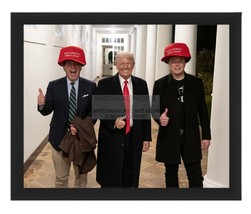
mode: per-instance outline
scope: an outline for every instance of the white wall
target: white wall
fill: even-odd
[[[94,68],[96,56],[96,35],[93,31],[92,27],[88,26],[74,26],[36,25],[24,26],[24,140],[23,138],[24,146],[24,161],[26,161],[32,153],[35,150],[48,134],[51,115],[44,117],[37,110],[37,104],[38,88],[41,88],[45,94],[49,81],[65,76],[63,69],[57,63],[60,48],[66,45],[80,45],[89,44],[84,48],[86,55],[87,65],[82,69],[81,76],[86,78],[92,80],[97,76],[96,68]],[[58,37],[55,36],[55,26],[59,30]],[[87,37],[88,34],[88,42],[84,42]],[[95,45],[90,44],[95,43]]]

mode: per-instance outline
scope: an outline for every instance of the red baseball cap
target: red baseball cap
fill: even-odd
[[[184,43],[173,43],[165,47],[164,52],[164,57],[160,60],[168,63],[170,57],[177,56],[186,58],[185,59],[187,63],[191,58],[191,55],[188,46]]]
[[[82,48],[75,46],[68,46],[61,49],[60,52],[58,60],[58,64],[61,66],[65,65],[64,64],[64,61],[69,60],[71,60],[79,63],[83,66],[86,65],[86,61],[84,52]]]

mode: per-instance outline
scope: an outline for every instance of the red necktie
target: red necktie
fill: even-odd
[[[126,135],[130,130],[130,96],[128,86],[127,87],[128,81],[126,80],[125,79],[124,84],[123,93],[125,105],[126,113]]]

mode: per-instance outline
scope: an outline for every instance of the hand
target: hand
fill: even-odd
[[[150,142],[148,141],[143,141],[143,147],[142,151],[144,152],[148,151],[148,150],[150,147]]]
[[[124,117],[118,117],[115,122],[115,126],[117,129],[121,129],[124,128],[125,124],[124,118],[125,120],[126,116],[122,116]]]
[[[37,101],[39,106],[43,106],[45,103],[45,97],[43,93],[41,88],[39,88],[39,94],[37,98]]]
[[[202,140],[201,143],[201,149],[203,150],[207,150],[209,148],[210,144],[210,140]]]
[[[72,135],[76,135],[77,131],[77,129],[71,124],[70,126],[70,130]]]
[[[169,121],[169,117],[167,117],[167,114],[168,110],[166,107],[165,110],[161,116],[160,117],[160,122],[161,126],[167,126],[167,125]]]

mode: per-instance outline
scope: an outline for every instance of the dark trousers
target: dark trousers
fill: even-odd
[[[186,163],[184,163],[188,179],[190,188],[195,187],[203,188],[203,178],[201,168],[201,163],[199,160],[198,162]],[[165,173],[166,187],[179,187],[179,183],[178,174],[179,164],[171,164],[165,163],[166,172]],[[184,136],[184,132],[183,135],[181,135],[180,147],[181,151],[181,155],[183,158],[184,150],[184,143],[185,145]]]
[[[190,188],[195,187],[203,188],[203,178],[201,170],[201,165],[200,160],[199,162],[189,163],[184,163],[188,179]],[[165,163],[166,173],[165,172],[166,187],[179,187],[179,183],[178,174],[179,164],[169,164]]]
[[[132,188],[133,184],[133,147],[132,138],[133,128],[131,128],[130,132],[125,136],[124,153],[124,159],[123,170],[122,187],[127,187]]]

